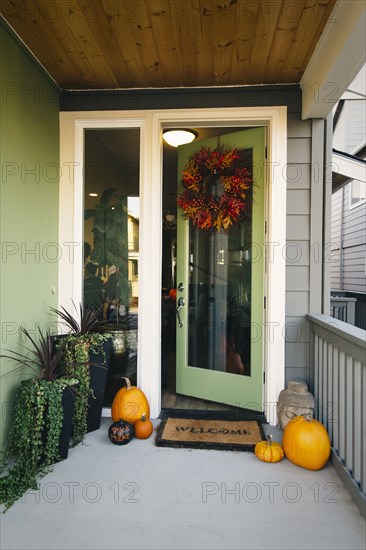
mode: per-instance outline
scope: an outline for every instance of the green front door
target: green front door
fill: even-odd
[[[178,211],[177,284],[177,306],[181,306],[177,312],[177,336],[176,393],[255,410],[263,411],[263,363],[264,267],[264,174],[265,128],[244,130],[179,147],[178,154],[178,186],[181,191],[182,172],[190,156],[202,146],[215,149],[219,146],[226,148],[238,148],[240,155],[240,163],[250,171],[253,181],[252,205],[244,219],[221,231],[194,228],[191,222],[183,217],[182,210]],[[217,179],[211,184],[211,190],[218,195],[222,192],[221,182]]]

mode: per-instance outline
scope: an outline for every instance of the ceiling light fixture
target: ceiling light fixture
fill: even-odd
[[[89,196],[93,197],[97,197],[98,195],[98,193],[89,193]]]
[[[166,215],[165,214],[165,218],[163,221],[163,228],[169,230],[173,230],[177,228],[177,222],[176,217],[174,214],[170,214],[170,213],[169,209]]]
[[[192,130],[188,129],[168,129],[163,131],[163,138],[170,146],[177,147],[184,144],[191,143],[198,135],[198,133]]]

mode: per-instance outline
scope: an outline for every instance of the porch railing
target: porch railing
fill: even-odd
[[[332,462],[345,485],[364,516],[366,505],[366,351],[366,331],[325,315],[307,315],[310,325],[310,350],[312,379],[310,384],[316,400],[316,417],[327,429],[332,443]]]
[[[332,296],[330,305],[331,309],[331,315],[335,318],[355,326],[355,305],[357,300],[355,298]]]
[[[341,320],[348,322],[362,329],[366,330],[366,293],[361,292],[347,291],[331,291],[331,303],[330,301],[331,313],[330,313],[333,317],[337,317],[337,311],[333,308],[336,308],[339,304],[336,303],[335,300],[339,300],[352,298],[355,302],[354,303],[354,322],[352,322],[352,311],[350,311],[350,320],[347,318],[341,318]],[[347,314],[347,310],[345,313]]]

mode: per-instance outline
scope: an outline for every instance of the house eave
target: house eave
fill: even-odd
[[[326,118],[366,62],[366,52],[365,48],[366,34],[366,3],[355,0],[338,0],[317,45],[300,82],[302,93],[302,119],[317,118]]]
[[[350,179],[354,179],[365,182],[366,180],[366,161],[358,158],[352,155],[345,153],[333,149],[332,160],[332,172],[344,176]]]

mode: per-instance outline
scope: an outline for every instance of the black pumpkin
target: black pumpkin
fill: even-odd
[[[115,422],[109,427],[108,434],[109,438],[111,442],[117,445],[124,445],[129,443],[134,436],[134,428],[132,424],[121,419],[119,421]]]

